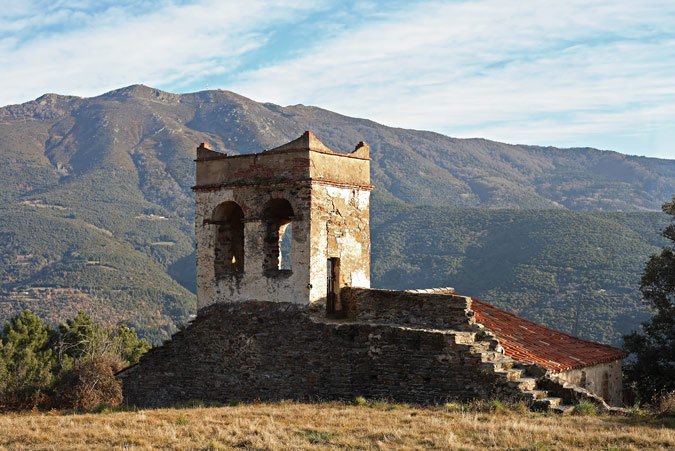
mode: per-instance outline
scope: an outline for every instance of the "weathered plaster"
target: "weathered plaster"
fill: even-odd
[[[565,382],[577,385],[600,397],[604,398],[607,403],[614,406],[622,406],[622,383],[621,360],[617,360],[611,362],[603,363],[579,369],[572,370],[555,374],[555,377]]]
[[[369,211],[370,184],[368,148],[361,142],[353,154],[337,154],[329,150],[309,133],[298,139],[276,150],[250,155],[229,156],[200,147],[197,162],[197,184],[195,188],[196,212],[195,225],[197,248],[197,289],[199,309],[217,302],[236,302],[256,300],[305,304],[327,300],[327,258],[339,258],[339,286],[369,287],[370,258]],[[236,273],[217,275],[214,269],[217,224],[213,224],[214,212],[219,205],[229,201],[235,202],[242,209],[244,216],[244,271]],[[270,260],[277,260],[268,249],[274,249],[274,240],[270,241],[265,205],[272,199],[286,199],[293,209],[292,270],[270,270]]]

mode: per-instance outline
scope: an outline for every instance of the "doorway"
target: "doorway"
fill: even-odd
[[[340,310],[339,301],[339,276],[340,258],[327,258],[327,306],[326,315],[334,315]]]

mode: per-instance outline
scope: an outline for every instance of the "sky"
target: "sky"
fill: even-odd
[[[594,147],[629,154],[675,159],[675,0],[466,0],[462,1],[238,0],[6,0],[0,9],[0,106],[26,102],[47,92],[88,97],[133,84],[141,84],[177,93],[216,89],[230,90],[260,102],[312,105],[391,126],[435,131],[458,138],[480,137],[508,143],[566,147]]]

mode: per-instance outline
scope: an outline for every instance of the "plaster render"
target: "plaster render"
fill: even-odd
[[[301,303],[327,302],[327,259],[332,258],[339,262],[339,279],[337,285],[337,306],[339,311],[339,288],[343,286],[369,287],[370,259],[369,211],[370,185],[368,146],[361,142],[352,154],[333,153],[308,132],[297,140],[273,150],[251,155],[228,156],[211,150],[203,144],[198,150],[197,170],[195,225],[197,248],[197,291],[199,309],[217,302],[240,302],[250,300]],[[215,268],[217,237],[220,224],[214,220],[214,211],[225,202],[233,202],[243,210],[244,236],[244,271],[218,274]],[[270,222],[265,207],[269,202],[280,199],[287,201],[292,209],[290,220],[292,224],[292,270],[270,270],[270,262],[277,258],[268,252],[279,244],[276,235],[269,233]],[[277,232],[283,233],[284,224]]]
[[[585,389],[594,394],[603,398],[609,405],[618,406],[622,405],[622,383],[621,360],[613,361],[583,368],[557,373],[556,377],[562,381],[576,385]]]

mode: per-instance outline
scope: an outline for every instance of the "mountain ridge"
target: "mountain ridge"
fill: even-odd
[[[578,332],[589,338],[614,341],[647,316],[637,291],[642,262],[659,247],[658,230],[665,221],[656,211],[675,191],[675,162],[586,148],[570,149],[505,144],[477,138],[460,140],[433,132],[391,128],[366,119],[352,118],[314,106],[262,104],[228,91],[215,90],[176,95],[137,84],[87,98],[46,94],[30,102],[0,108],[0,177],[7,187],[0,191],[0,313],[3,318],[28,307],[53,321],[71,315],[75,305],[89,310],[97,320],[128,321],[158,343],[194,313],[193,197],[195,148],[200,141],[233,155],[275,148],[311,129],[331,150],[348,153],[362,139],[371,145],[373,196],[373,285],[388,288],[424,288],[432,285],[451,286],[549,325],[575,305],[570,299],[580,299],[600,305],[588,322],[581,321]],[[610,213],[617,210],[637,211],[633,213]]]
[[[47,95],[25,104],[0,108],[0,120],[10,112],[13,119],[20,119],[22,107],[26,112],[23,118],[54,119],[65,115],[67,106],[83,113],[93,105],[102,110],[107,102],[109,115],[112,103],[118,111],[133,102],[145,104],[146,111],[145,126],[154,126],[154,132],[190,130],[185,136],[206,139],[215,149],[237,153],[249,153],[275,147],[292,139],[306,129],[311,129],[330,147],[337,151],[348,152],[353,143],[362,140],[370,141],[374,156],[373,175],[376,185],[402,200],[416,204],[445,204],[491,208],[563,208],[593,211],[657,211],[667,194],[665,188],[675,180],[675,161],[626,155],[609,150],[505,144],[480,138],[458,139],[433,132],[391,128],[369,120],[353,118],[316,107],[298,105],[284,107],[268,103],[258,103],[230,91],[215,90],[184,94],[174,94],[141,85],[133,85],[89,98]],[[178,114],[167,114],[166,106],[184,110]],[[338,133],[330,129],[350,127],[347,133]],[[225,137],[225,132],[231,133],[236,128],[235,139]],[[66,158],[57,162],[64,166],[72,163]],[[136,136],[137,146],[148,136]],[[421,170],[412,171],[408,162]],[[581,199],[579,190],[589,194]],[[439,202],[439,194],[446,198]]]

